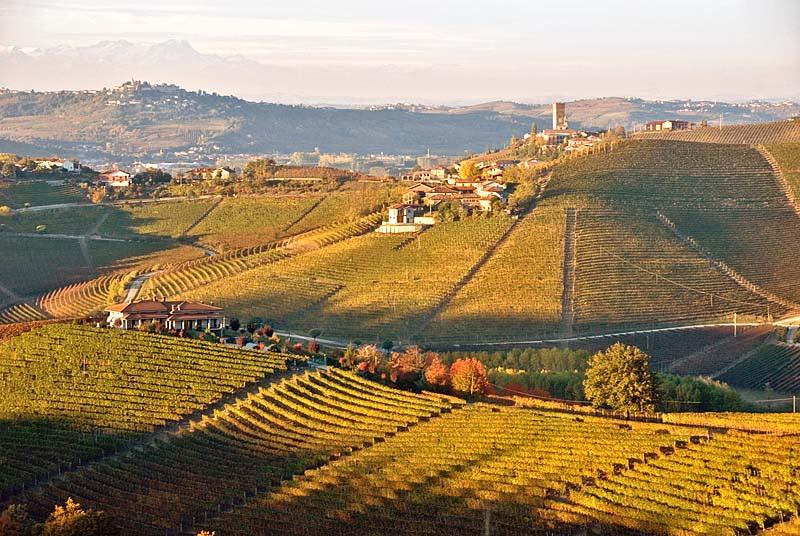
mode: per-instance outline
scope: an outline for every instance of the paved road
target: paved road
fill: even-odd
[[[34,233],[12,232],[0,232],[0,236],[24,237],[35,238],[67,239],[83,240],[83,239],[99,241],[120,242],[130,242],[131,240],[117,238],[113,238],[94,235],[75,235],[55,233]]]
[[[12,211],[16,213],[37,212],[66,208],[85,207],[97,207],[120,206],[129,204],[150,203],[175,201],[179,201],[191,199],[194,200],[208,199],[221,197],[217,195],[203,195],[192,197],[182,196],[159,198],[150,198],[98,203],[84,202],[74,202],[25,207],[17,208]]]
[[[717,327],[733,327],[734,323],[717,323],[713,324],[700,324],[630,331],[625,331],[574,337],[530,340],[513,340],[477,343],[469,343],[462,345],[467,347],[480,346],[499,346],[545,344],[557,344],[567,342],[576,342],[650,333],[660,333]],[[278,335],[303,340],[315,340],[322,345],[337,348],[346,348],[349,343],[344,341],[318,338],[314,338],[290,332],[275,331]],[[736,323],[740,327],[749,327],[762,325],[761,323]],[[460,344],[452,344],[453,347],[460,347]]]

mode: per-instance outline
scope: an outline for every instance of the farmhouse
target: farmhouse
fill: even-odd
[[[118,169],[112,169],[101,172],[101,173],[98,177],[98,183],[105,186],[120,188],[126,188],[131,186],[131,175],[128,173]]]
[[[144,300],[135,302],[115,304],[105,309],[108,314],[107,322],[110,327],[122,329],[133,329],[154,322],[161,323],[166,329],[187,330],[221,330],[225,324],[223,309],[215,306],[196,302]]]
[[[227,181],[235,178],[235,172],[232,168],[226,167],[220,167],[216,168],[208,167],[203,168],[196,168],[188,170],[185,175],[186,180],[195,181],[203,181],[218,180]]]
[[[690,122],[681,120],[658,120],[656,121],[650,121],[645,124],[645,130],[648,131],[677,130],[688,130],[692,125]]]

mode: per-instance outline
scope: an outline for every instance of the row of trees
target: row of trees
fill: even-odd
[[[653,374],[650,369],[649,356],[637,347],[618,343],[591,356],[584,350],[546,349],[531,349],[489,353],[485,352],[440,354],[411,347],[401,352],[389,352],[390,343],[382,349],[374,345],[348,348],[339,360],[340,366],[354,370],[365,376],[405,389],[428,390],[475,398],[489,394],[516,395],[590,401],[594,407],[621,412],[650,413],[656,411],[741,411],[744,405],[737,393],[724,384],[707,379]]]
[[[418,346],[410,347],[401,352],[386,353],[375,345],[365,345],[356,349],[352,346],[348,347],[339,361],[342,367],[354,370],[369,378],[391,384],[400,388],[418,390],[422,389],[463,396],[473,399],[492,393],[492,389],[485,366],[476,358],[464,358],[458,359],[448,366],[436,352],[423,352]]]

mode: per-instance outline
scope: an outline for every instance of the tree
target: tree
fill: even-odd
[[[232,318],[230,321],[230,326],[231,330],[235,331],[239,330],[241,326],[241,322],[236,318]]]
[[[530,133],[531,137],[535,138],[536,137],[538,133],[538,129],[537,125],[535,121],[533,121],[531,126]]]
[[[489,393],[489,383],[487,373],[483,364],[478,360],[474,358],[463,358],[455,361],[450,368],[450,380],[453,391],[459,394],[467,396],[471,398]]]
[[[17,504],[12,504],[0,513],[0,536],[32,536],[35,532],[35,524],[34,520],[30,518],[26,506]]]
[[[263,158],[248,161],[242,172],[242,177],[249,181],[262,180],[272,177],[277,167],[276,163],[273,159]]]
[[[1,207],[0,205],[0,216],[6,216],[10,215],[12,212],[12,208],[6,205],[2,205]]]
[[[6,161],[2,166],[2,177],[12,178],[16,176],[16,168],[15,164],[11,161]]]
[[[41,534],[45,536],[115,536],[120,534],[120,530],[109,516],[103,512],[97,512],[90,510],[83,510],[78,503],[69,498],[63,507],[57,505],[44,524]]]
[[[390,372],[390,378],[392,382],[405,387],[411,386],[419,380],[423,371],[424,361],[424,357],[419,347],[414,346],[408,348],[403,352],[392,352],[389,362]]]
[[[97,204],[102,202],[105,198],[107,194],[107,191],[105,187],[98,187],[92,189],[90,195],[90,199],[92,203]]]
[[[471,179],[478,174],[478,170],[476,165],[474,162],[466,161],[461,163],[459,170],[460,177],[464,179]]]
[[[447,366],[436,356],[431,361],[427,368],[426,367],[424,378],[428,386],[438,391],[447,391],[450,387],[450,378]]]
[[[627,412],[634,411],[642,412],[653,411],[655,406],[656,391],[649,367],[649,356],[638,348],[618,342],[604,351],[596,353],[590,360],[583,384],[585,394],[595,407]]]
[[[361,347],[356,351],[355,356],[356,367],[359,372],[374,374],[378,372],[382,367],[385,360],[384,355],[376,345],[366,345]]]

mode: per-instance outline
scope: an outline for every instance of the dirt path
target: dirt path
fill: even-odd
[[[85,234],[88,236],[95,236],[98,234],[99,228],[103,225],[110,215],[110,213],[106,212],[98,219],[90,230]]]
[[[138,276],[131,284],[127,292],[123,303],[131,303],[137,298],[140,291],[145,282],[157,272],[150,272],[145,274]]]
[[[574,297],[576,254],[576,224],[577,216],[576,209],[567,207],[564,237],[563,282],[562,301],[561,299],[562,314],[560,326],[560,333],[563,338],[570,338],[573,334],[574,306]]]

